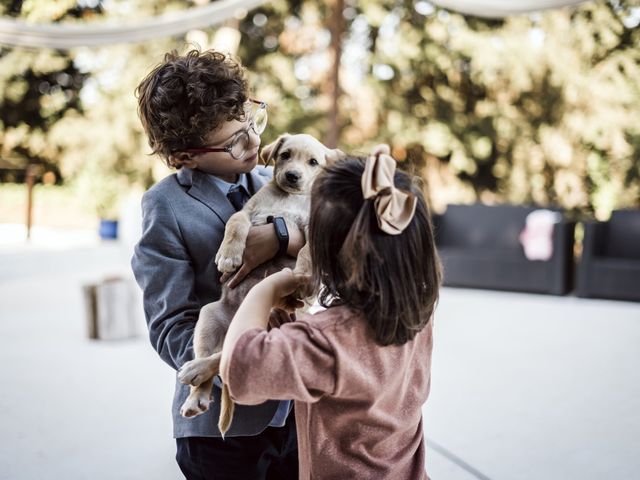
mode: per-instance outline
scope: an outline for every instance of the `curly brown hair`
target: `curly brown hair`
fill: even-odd
[[[154,68],[138,86],[135,92],[138,99],[138,113],[154,154],[159,154],[169,167],[181,168],[181,161],[172,154],[189,148],[204,146],[205,138],[211,131],[225,122],[233,120],[244,121],[244,105],[247,100],[247,83],[244,69],[240,63],[231,57],[212,50],[202,52],[196,48],[181,56],[175,50],[166,54],[163,62]]]

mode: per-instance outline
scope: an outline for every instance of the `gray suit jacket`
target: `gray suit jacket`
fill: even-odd
[[[221,293],[220,276],[214,261],[216,253],[222,241],[226,222],[235,211],[225,195],[200,171],[182,168],[177,173],[165,178],[144,194],[142,201],[143,225],[141,238],[135,249],[132,261],[132,268],[137,281],[143,291],[144,307],[151,343],[164,361],[176,370],[193,357],[193,334],[200,308],[206,304],[219,299]],[[194,418],[183,418],[178,412],[190,389],[176,380],[172,411],[175,438],[195,436],[221,436],[217,427],[220,403],[220,389],[214,385],[214,400],[208,412]],[[266,428],[276,412],[279,401],[269,401],[257,406],[236,406],[233,422],[227,436],[256,435]],[[249,190],[252,195],[272,178],[272,170],[257,166],[248,176]]]

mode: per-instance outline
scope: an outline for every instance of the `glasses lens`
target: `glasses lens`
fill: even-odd
[[[244,131],[238,135],[234,141],[231,146],[230,153],[235,159],[241,160],[245,156],[247,151],[249,147],[249,134],[245,131]]]
[[[258,135],[262,134],[266,127],[268,118],[266,104],[262,104],[257,110],[254,115],[253,121],[254,123],[254,129]]]

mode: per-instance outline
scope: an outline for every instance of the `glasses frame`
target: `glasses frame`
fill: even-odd
[[[258,109],[254,111],[250,119],[249,128],[238,131],[233,139],[229,143],[229,144],[223,147],[204,147],[188,148],[182,151],[193,154],[216,153],[228,153],[233,158],[237,160],[242,160],[246,154],[245,151],[239,158],[232,153],[233,148],[235,145],[243,135],[249,136],[249,130],[252,129],[258,136],[264,131],[263,127],[260,132],[258,132],[255,125],[254,119],[258,112],[262,110],[266,113],[268,105],[266,102],[250,98],[246,101],[258,105]]]

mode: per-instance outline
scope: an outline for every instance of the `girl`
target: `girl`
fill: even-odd
[[[292,308],[290,295],[306,281],[285,270],[268,277],[252,289],[233,319],[224,344],[221,363],[221,374],[234,400],[244,404],[257,404],[267,399],[295,399],[301,479],[426,479],[421,408],[429,394],[432,341],[432,316],[438,297],[441,275],[428,210],[422,194],[407,174],[395,171],[395,161],[384,152],[365,158],[348,157],[328,168],[316,179],[312,193],[309,241],[313,265],[313,284],[321,289],[319,301],[327,310],[266,331],[271,308]]]

